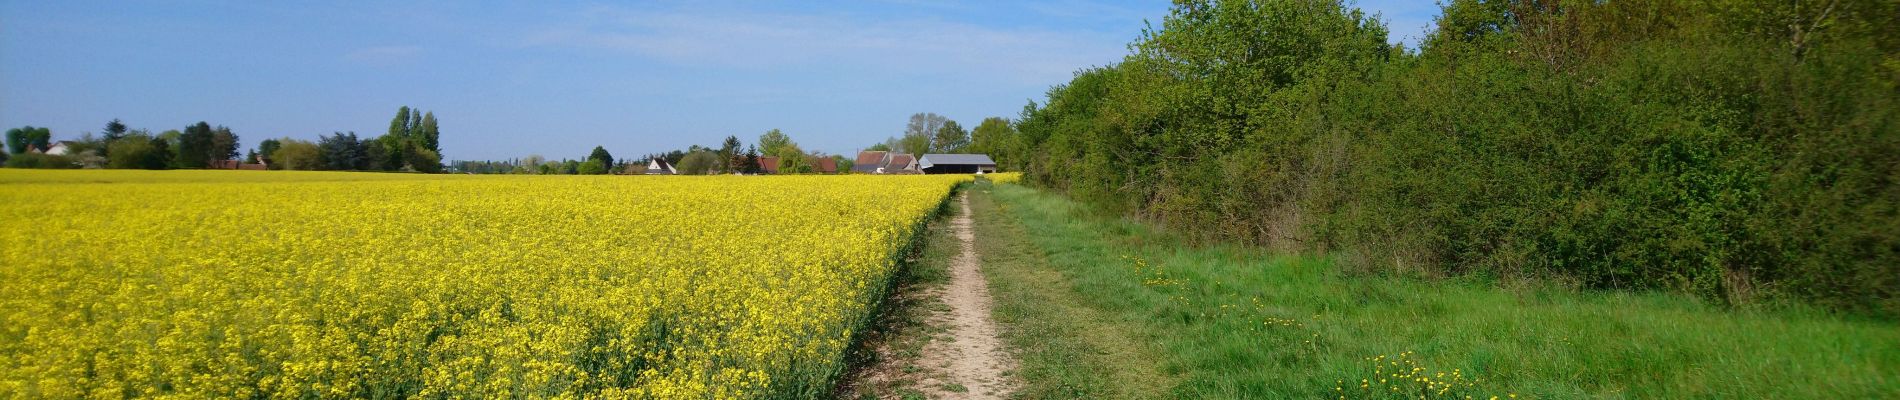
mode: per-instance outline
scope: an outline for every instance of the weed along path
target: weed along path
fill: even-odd
[[[937,316],[947,325],[949,340],[934,341],[925,348],[920,361],[924,368],[943,368],[942,374],[932,374],[937,384],[925,383],[931,398],[948,399],[1000,399],[1006,397],[1012,387],[1007,373],[1015,367],[1015,361],[1004,349],[997,325],[991,316],[992,299],[976,253],[968,194],[958,196],[960,212],[950,223],[960,248],[950,264],[950,280],[943,290],[943,300],[948,308]]]

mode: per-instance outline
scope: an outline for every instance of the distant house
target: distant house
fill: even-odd
[[[981,173],[992,173],[996,171],[996,164],[991,158],[984,154],[925,154],[917,162],[918,169],[926,174],[958,174]]]
[[[882,174],[914,174],[923,173],[918,168],[915,157],[910,154],[881,151],[863,151],[858,155],[857,160],[851,171],[855,173]]]
[[[41,153],[49,155],[58,155],[62,156],[66,155],[70,155],[72,146],[74,143],[70,141],[59,141],[51,144],[45,148],[40,150]]]
[[[892,153],[889,158],[888,161],[879,173],[886,174],[918,174],[923,173],[918,168],[914,155],[902,153]]]
[[[650,175],[671,175],[677,173],[673,166],[663,158],[654,157],[648,163],[644,173]]]
[[[850,172],[855,173],[864,173],[866,174],[877,173],[878,169],[882,168],[889,152],[885,151],[861,151],[856,158]]]
[[[823,174],[834,174],[838,172],[837,160],[832,157],[813,157],[810,163],[813,168],[813,172]]]

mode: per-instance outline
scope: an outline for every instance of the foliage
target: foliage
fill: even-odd
[[[932,139],[932,153],[965,153],[971,142],[970,133],[954,120],[946,120],[943,124],[935,133]]]
[[[498,398],[812,398],[828,396],[844,366],[844,351],[859,337],[924,222],[966,176],[655,177],[651,179],[390,174],[98,171],[0,171],[0,274],[0,391],[22,397],[350,398],[411,397]],[[628,193],[662,194],[626,203]],[[880,198],[879,208],[860,207],[864,198]]]
[[[1022,157],[1019,148],[1018,133],[1007,119],[999,117],[990,117],[983,120],[971,133],[971,142],[966,152],[977,154],[987,154],[1000,165],[1007,164],[1012,160]]]
[[[41,127],[27,126],[7,130],[5,134],[6,146],[6,151],[11,154],[20,154],[25,153],[30,149],[44,149],[49,147],[51,135],[50,129]]]
[[[785,146],[794,145],[793,140],[779,129],[774,128],[760,135],[756,145],[761,154],[770,155],[776,155],[780,154]]]
[[[269,169],[284,169],[274,164],[273,155],[280,147],[283,142],[278,139],[266,139],[259,142],[255,150],[257,155],[257,159],[251,162],[258,162],[267,164]]]
[[[212,131],[210,150],[210,159],[218,161],[234,160],[239,154],[239,137],[228,128],[223,126],[220,126]]]
[[[582,175],[593,175],[606,174],[609,172],[606,165],[601,160],[595,159],[590,159],[581,163],[580,163],[576,170],[576,173]]]
[[[370,151],[373,147],[359,139],[355,133],[333,132],[332,136],[321,136],[317,144],[319,149],[317,169],[346,171],[371,169],[372,161],[371,157],[375,155]]]
[[[348,164],[347,155],[338,153],[326,155],[325,145],[345,147],[344,143],[336,143],[332,141],[350,139],[339,135],[333,135],[324,145],[301,140],[286,138],[277,141],[276,147],[269,157],[272,162],[271,169],[294,170],[317,170],[324,169],[329,166]],[[328,164],[335,160],[338,164]]]
[[[1528,281],[1504,289],[1479,280],[1413,278],[1343,273],[1331,257],[1298,257],[1245,245],[1194,245],[1180,235],[1137,219],[1105,214],[1061,196],[1017,185],[988,185],[978,182],[968,192],[975,240],[1004,337],[1020,354],[1021,398],[1396,399],[1510,399],[1654,398],[1887,399],[1900,395],[1900,323],[1838,317],[1807,307],[1736,312],[1682,294],[1582,291]]]
[[[164,141],[143,132],[139,133],[129,133],[116,140],[111,141],[107,146],[107,167],[118,169],[150,169],[154,170],[169,168],[171,154]]]
[[[9,168],[52,169],[69,169],[81,167],[72,156],[48,154],[35,152],[10,155],[4,162],[4,167]]]
[[[206,122],[202,121],[189,126],[177,135],[174,150],[175,155],[172,160],[174,168],[207,168],[214,159],[214,142],[216,134],[216,130]]]
[[[948,120],[946,117],[933,113],[925,112],[914,114],[910,116],[903,134],[894,146],[896,151],[920,155],[933,152],[932,144],[935,136],[943,127]]]
[[[1542,277],[1597,288],[1676,290],[1731,304],[1795,297],[1839,309],[1900,316],[1900,180],[1900,38],[1895,2],[1844,2],[1825,7],[1733,1],[1460,1],[1447,3],[1438,27],[1416,54],[1389,47],[1383,25],[1336,1],[1182,2],[1117,65],[1083,71],[1026,109],[1017,126],[1026,159],[1002,158],[1005,167],[1021,162],[1028,182],[1061,190],[1101,207],[1146,216],[1195,237],[1339,252],[1356,271],[1505,278]]]
[[[735,136],[728,136],[723,142],[717,153],[720,159],[719,163],[714,167],[717,173],[735,173],[747,171],[752,166],[756,166],[756,159],[748,160],[745,154],[740,151],[742,144]]]
[[[676,170],[679,174],[688,175],[704,175],[710,173],[716,173],[722,158],[712,151],[703,150],[692,152],[683,157],[679,163],[675,165]]]
[[[596,146],[587,158],[587,162],[595,162],[599,168],[596,172],[579,172],[582,174],[604,174],[610,172],[607,170],[614,165],[614,157],[604,147]]]

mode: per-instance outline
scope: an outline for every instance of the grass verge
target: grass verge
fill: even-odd
[[[853,368],[832,397],[844,399],[924,399],[923,393],[918,387],[925,377],[926,370],[918,367],[924,347],[937,336],[946,333],[946,328],[930,321],[930,314],[946,310],[947,306],[936,293],[950,281],[949,267],[960,246],[950,223],[962,210],[952,205],[957,194],[953,193],[925,228],[920,246],[910,253],[894,279],[894,287],[884,301],[882,310],[864,334],[863,340],[850,356]]]
[[[1733,311],[1672,294],[1578,291],[1552,287],[1498,287],[1481,283],[1341,274],[1327,259],[1276,256],[1254,248],[1231,246],[1194,247],[1128,219],[1097,215],[1062,197],[1019,186],[978,184],[970,189],[980,251],[997,301],[998,318],[1021,355],[1025,398],[1140,398],[1144,397],[1259,398],[1601,398],[1900,398],[1900,327],[1891,322],[1854,320],[1801,310]]]

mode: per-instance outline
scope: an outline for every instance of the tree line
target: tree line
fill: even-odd
[[[54,148],[49,128],[31,126],[9,129],[6,133],[6,153],[0,156],[8,168],[42,168],[55,169],[78,168],[157,169],[188,168],[208,168],[215,162],[232,160],[238,156],[239,136],[224,126],[214,126],[202,121],[179,130],[168,130],[155,135],[144,129],[130,129],[117,118],[108,122],[98,136],[87,131],[75,140],[58,142],[66,147],[63,154],[48,154]]]
[[[770,129],[759,136],[755,144],[747,145],[735,135],[728,136],[716,147],[692,145],[685,149],[649,154],[638,158],[616,159],[604,147],[596,146],[584,160],[551,160],[539,155],[531,155],[524,158],[494,161],[454,161],[451,167],[459,172],[482,174],[644,174],[650,161],[658,159],[672,166],[678,174],[693,175],[722,174],[759,174],[769,169],[763,163],[772,156],[773,166],[780,174],[802,174],[819,172],[815,163],[820,159],[831,158],[841,172],[848,171],[853,160],[846,157],[805,150],[789,135],[778,129]]]
[[[50,129],[28,126],[8,130],[6,134],[6,152],[0,155],[8,168],[198,169],[216,167],[218,163],[234,161],[262,164],[273,170],[401,171],[434,173],[443,171],[440,154],[440,131],[434,114],[404,106],[400,108],[386,135],[363,140],[353,132],[320,136],[316,142],[289,138],[265,139],[239,159],[239,136],[226,126],[214,126],[202,121],[179,130],[169,130],[156,134],[144,129],[130,129],[118,118],[108,122],[98,136],[86,131],[75,140],[60,142],[66,146],[64,154],[47,154],[52,147]]]
[[[890,151],[920,155],[924,154],[943,153],[957,154],[962,153],[987,154],[996,159],[1013,159],[1020,154],[1015,128],[1009,120],[1001,117],[984,118],[974,130],[967,130],[956,121],[932,112],[923,112],[910,115],[903,133],[867,147],[866,151]]]
[[[1334,253],[1352,271],[1546,280],[1589,288],[1673,290],[1736,305],[1792,298],[1837,309],[1900,317],[1900,89],[1900,3],[1871,1],[1763,2],[1732,0],[1456,0],[1445,2],[1435,28],[1414,51],[1390,45],[1384,24],[1338,1],[1280,0],[1241,1],[1179,0],[1160,24],[1145,31],[1120,63],[1082,71],[1025,108],[1016,124],[1016,157],[999,158],[1005,167],[1023,169],[1027,181],[1112,210],[1143,216],[1192,238]]]

